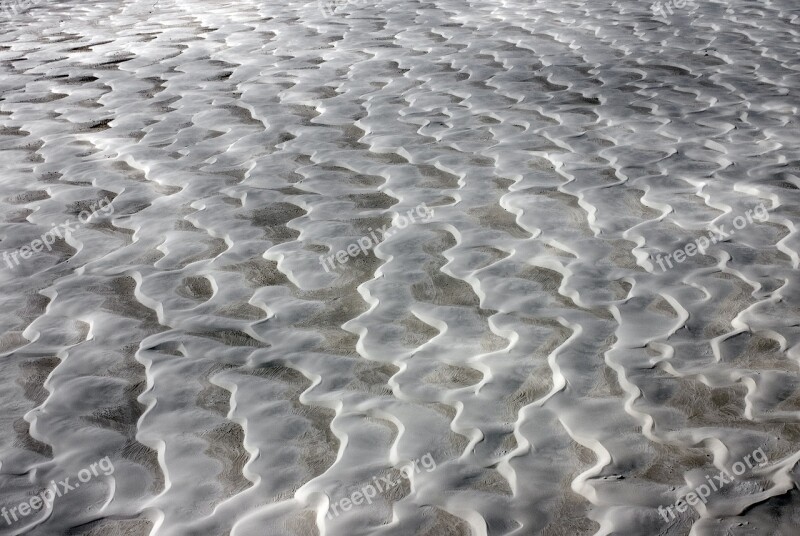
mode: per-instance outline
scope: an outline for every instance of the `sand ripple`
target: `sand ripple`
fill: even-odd
[[[407,0],[351,3],[326,19],[316,3],[196,0],[45,2],[0,27],[3,251],[15,251],[100,199],[112,199],[113,215],[98,214],[48,250],[0,273],[1,364],[0,505],[15,507],[29,495],[107,455],[117,468],[111,477],[98,478],[0,532],[11,534],[384,535],[795,534],[798,516],[798,458],[800,261],[797,8],[791,0],[694,1],[665,19],[651,14],[649,2]],[[692,509],[666,524],[656,510],[686,493],[698,474],[715,474],[761,446],[771,464],[712,497],[702,516]],[[430,452],[437,470],[416,474],[408,485],[332,519],[325,518],[330,502]],[[761,203],[769,209],[769,221],[751,223],[726,240],[662,273],[654,256],[672,252]],[[386,225],[393,233],[378,246],[330,273],[317,260]],[[402,228],[399,216],[425,202],[434,217]]]

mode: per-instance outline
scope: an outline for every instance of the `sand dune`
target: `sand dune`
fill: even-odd
[[[800,516],[798,492],[800,258],[798,8],[791,0],[696,1],[655,13],[647,1],[400,0],[344,3],[168,0],[79,2],[55,0],[0,14],[1,249],[0,312],[0,508],[0,534],[64,535],[430,535],[794,535]],[[667,522],[659,511],[760,447],[768,460]],[[334,516],[328,508],[383,477],[401,481],[404,467],[428,454],[436,464]],[[82,485],[25,514],[19,505],[67,476]],[[721,227],[728,236],[691,255],[678,253]],[[80,472],[107,456],[114,471],[79,479]],[[347,249],[369,235],[378,239],[354,254]],[[431,216],[406,221],[424,203]],[[344,250],[347,261],[319,262]]]

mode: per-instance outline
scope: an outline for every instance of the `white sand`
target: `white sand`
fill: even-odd
[[[200,0],[46,1],[0,25],[1,250],[11,254],[104,197],[113,199],[113,214],[100,215],[15,268],[0,262],[0,506],[8,508],[107,455],[116,468],[8,526],[0,517],[0,534],[185,535],[686,535],[792,535],[797,533],[800,384],[798,370],[800,129],[799,12],[793,0],[694,2],[666,17],[654,16],[647,1],[395,0],[344,5],[326,19],[317,3]],[[761,446],[771,463],[711,496],[707,506],[666,524],[656,511]],[[330,503],[430,452],[438,467],[331,520],[325,517]],[[749,224],[725,241],[663,273],[653,255],[671,253],[760,203],[770,209],[769,222]],[[392,236],[329,274],[318,261],[388,224]],[[399,216],[422,203],[435,209],[432,220],[403,227]]]

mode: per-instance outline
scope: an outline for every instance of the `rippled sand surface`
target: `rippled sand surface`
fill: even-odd
[[[11,524],[0,518],[0,534],[68,535],[344,535],[795,535],[799,529],[800,293],[800,193],[800,13],[794,0],[698,1],[657,17],[647,1],[396,0],[352,2],[327,17],[317,3],[197,0],[47,2],[0,24],[0,156],[0,250],[10,254],[106,198],[114,212],[97,212],[47,249],[18,264],[0,262],[0,506],[10,508],[107,455],[115,467]],[[658,511],[760,447],[770,460],[666,523]],[[329,506],[429,453],[437,466],[338,516],[327,516]],[[655,259],[681,248],[761,204],[769,213],[665,271]],[[318,261],[386,225],[392,232],[380,245],[328,272]],[[424,202],[434,216],[405,226],[401,216]]]

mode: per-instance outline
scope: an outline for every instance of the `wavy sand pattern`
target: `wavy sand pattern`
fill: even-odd
[[[800,13],[794,0],[697,0],[661,18],[644,1],[382,0],[341,5],[327,18],[316,2],[235,0],[46,1],[0,24],[1,250],[11,253],[106,197],[113,207],[19,265],[1,269],[0,507],[12,508],[47,486],[108,455],[116,468],[14,523],[0,522],[0,534],[67,535],[428,535],[793,535],[800,521],[800,369],[800,233],[800,63]],[[759,447],[770,461],[668,523],[656,510]],[[336,517],[326,517],[330,503],[430,452],[437,468]],[[770,216],[664,272],[654,261],[761,203]],[[384,242],[331,272],[318,262],[384,225],[393,231]],[[400,216],[424,202],[434,216],[403,228]]]

